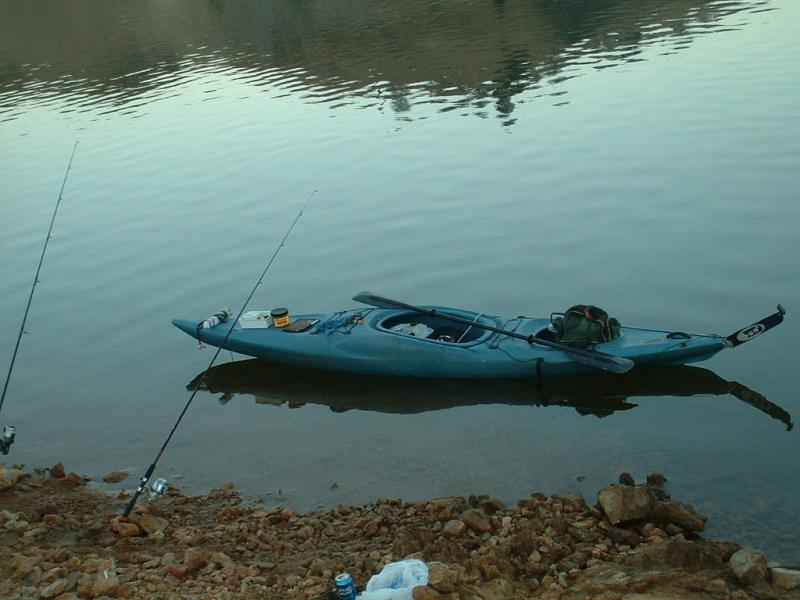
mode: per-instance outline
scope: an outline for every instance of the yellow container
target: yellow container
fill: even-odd
[[[273,325],[278,328],[282,328],[288,326],[291,322],[288,309],[283,307],[271,309],[270,313],[272,317]]]

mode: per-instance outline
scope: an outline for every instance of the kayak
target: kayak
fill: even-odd
[[[201,390],[219,395],[219,404],[226,405],[238,396],[251,395],[257,404],[267,406],[287,406],[294,409],[307,405],[323,405],[337,413],[353,410],[398,414],[413,414],[459,407],[494,405],[553,407],[570,407],[583,416],[606,417],[614,413],[638,407],[631,399],[658,397],[662,398],[731,396],[782,422],[788,431],[792,429],[791,414],[759,393],[737,382],[724,379],[710,370],[694,366],[676,365],[641,366],[623,375],[597,374],[580,377],[552,378],[538,383],[530,380],[506,379],[502,380],[393,378],[391,386],[383,376],[341,373],[288,366],[260,359],[250,359],[218,364],[198,374],[187,386],[188,390]]]
[[[225,314],[203,320],[175,319],[174,325],[199,341],[245,355],[295,366],[351,373],[407,377],[442,378],[536,378],[595,373],[606,364],[644,365],[693,363],[707,359],[728,346],[747,340],[762,332],[747,334],[745,329],[726,337],[713,334],[693,334],[622,326],[619,338],[583,349],[573,348],[558,343],[550,318],[504,317],[455,308],[436,306],[416,307],[365,293],[355,298],[374,304],[368,308],[357,308],[330,313],[303,314],[290,318],[280,311],[280,319],[268,311],[251,311],[227,321]],[[757,324],[764,330],[773,326],[777,314],[782,319],[783,311],[781,307],[779,313],[750,326],[751,331]]]

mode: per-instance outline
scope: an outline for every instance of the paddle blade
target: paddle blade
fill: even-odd
[[[786,312],[782,305],[778,304],[776,313],[770,315],[759,321],[737,331],[726,337],[725,342],[728,347],[735,347],[747,342],[770,329],[775,327],[783,321]]]
[[[365,291],[358,294],[353,297],[354,301],[381,308],[396,308],[403,305],[402,303],[396,302],[373,293]]]

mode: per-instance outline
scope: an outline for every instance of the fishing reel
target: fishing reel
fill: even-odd
[[[151,484],[150,489],[148,495],[151,502],[157,500],[167,493],[168,489],[168,484],[167,480],[163,478],[159,478]]]
[[[4,455],[8,454],[11,446],[15,440],[15,426],[5,426],[2,433],[2,437],[0,437],[0,451]]]

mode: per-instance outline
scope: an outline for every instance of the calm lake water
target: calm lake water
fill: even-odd
[[[327,378],[234,364],[219,383],[198,395],[155,473],[198,492],[233,479],[247,496],[304,508],[399,495],[408,499],[485,492],[511,502],[534,491],[594,493],[622,472],[664,472],[674,495],[709,515],[708,536],[735,538],[787,563],[800,563],[800,442],[775,410],[799,415],[796,339],[800,336],[799,180],[800,168],[800,5],[790,0],[681,0],[433,2],[178,2],[1,2],[0,10],[0,368],[7,369],[71,147],[79,141],[0,421],[18,427],[18,440],[8,459],[34,466],[64,461],[68,468],[98,477],[117,468],[131,471],[128,487],[146,470],[189,396],[186,387],[213,357],[169,324],[173,317],[203,318],[226,306],[238,310],[300,207],[318,190],[250,306],[289,306],[294,313],[352,307],[351,295],[366,289],[414,303],[444,304],[499,314],[545,315],[577,303],[597,303],[628,325],[726,334],[785,305],[788,321],[773,332],[701,365],[712,370],[612,384],[591,379],[537,389],[505,384],[442,384]],[[747,396],[767,412],[734,396],[735,380],[761,395]]]

